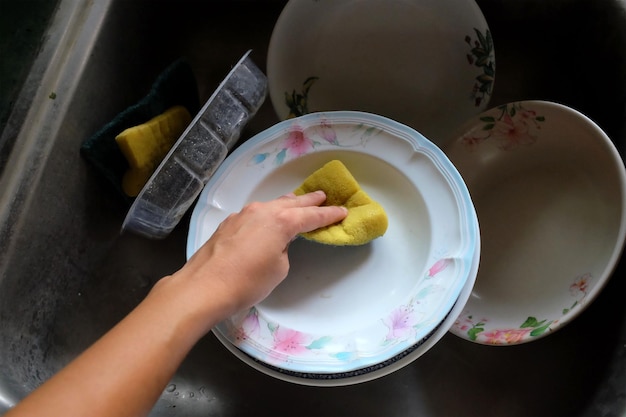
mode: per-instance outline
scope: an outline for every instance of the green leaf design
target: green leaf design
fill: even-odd
[[[293,108],[295,104],[295,100],[294,96],[295,94],[295,90],[290,96],[290,94],[286,92],[284,93],[285,97],[285,102],[289,109]]]
[[[347,352],[340,352],[333,354],[329,356],[334,357],[339,360],[346,361],[352,360],[356,355],[356,353],[354,352],[349,352],[345,351]]]
[[[364,136],[371,136],[377,133],[378,131],[378,129],[376,127],[372,126],[365,129],[364,134]]]
[[[276,155],[275,161],[277,165],[279,165],[283,164],[286,154],[287,150],[288,149],[284,148]]]
[[[422,299],[426,297],[430,294],[433,293],[436,287],[434,285],[430,285],[426,287],[421,289],[416,296],[417,299]]]
[[[315,76],[311,76],[304,81],[302,85],[302,91],[303,92],[299,93],[294,89],[291,93],[285,92],[285,103],[289,109],[291,117],[301,116],[309,112],[308,107],[308,93],[311,87],[319,78]]]
[[[491,123],[490,124],[486,124],[482,129],[483,130],[490,130],[494,128],[495,126],[495,124]]]
[[[484,122],[495,123],[496,120],[495,119],[493,116],[484,116],[479,118],[481,119],[480,120]]]
[[[578,305],[578,300],[576,300],[569,308],[565,308],[562,310],[562,314],[566,314],[572,310],[572,309]]]
[[[530,332],[530,336],[538,336],[544,333],[549,327],[552,323],[552,321],[550,321],[542,326],[536,328]]]
[[[487,38],[476,28],[474,28],[474,30],[476,34],[480,44],[484,46],[488,45]],[[489,31],[486,32],[489,33]]]
[[[477,60],[475,64],[477,66],[483,67],[484,66],[488,63],[489,59],[489,56],[487,55],[481,55]]]
[[[475,341],[477,338],[478,334],[484,331],[484,328],[482,327],[474,327],[470,329],[469,329],[467,333],[470,340]]]
[[[473,28],[478,41],[473,41],[469,35],[464,38],[465,42],[471,46],[469,53],[467,54],[469,65],[474,65],[482,70],[482,74],[476,78],[473,97],[475,101],[475,105],[478,107],[485,97],[491,94],[495,72],[494,69],[495,64],[493,58],[493,40],[490,32],[487,28],[484,35],[478,28]]]
[[[483,93],[487,93],[490,91],[492,83],[491,81],[483,81],[480,86],[479,91]]]
[[[254,155],[251,160],[253,164],[259,164],[263,162],[269,155],[269,153],[261,153]]]
[[[535,327],[539,326],[545,322],[545,320],[542,320],[540,323],[535,317],[529,316],[526,320],[520,327],[523,328]]]
[[[303,84],[303,90],[305,97],[313,84],[313,83],[319,79],[319,77],[313,76],[311,76],[306,79]]]
[[[310,344],[305,347],[310,350],[315,349],[321,349],[328,343],[333,339],[329,336],[325,336],[315,340]]]
[[[268,328],[272,334],[275,332],[278,327],[278,325],[277,324],[272,322],[268,322],[267,325]]]
[[[483,57],[488,53],[484,48],[480,47],[474,47],[476,48],[472,48],[471,53],[476,56],[481,58]],[[483,65],[476,64],[476,65],[481,66]]]

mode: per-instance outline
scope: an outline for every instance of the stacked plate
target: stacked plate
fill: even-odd
[[[480,248],[477,217],[467,189],[459,174],[440,149],[410,127],[378,115],[351,110],[311,114],[281,122],[244,143],[227,158],[206,185],[192,214],[187,251],[188,258],[210,237],[217,227],[231,212],[239,211],[247,202],[272,199],[295,189],[309,174],[329,160],[338,159],[344,163],[367,192],[386,209],[390,222],[385,236],[361,247],[334,247],[298,239],[290,245],[291,270],[288,277],[266,300],[218,325],[213,331],[226,346],[247,362],[265,372],[305,384],[340,385],[379,377],[420,356],[451,327],[468,297],[476,275]]]

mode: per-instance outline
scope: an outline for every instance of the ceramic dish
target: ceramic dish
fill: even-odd
[[[449,328],[455,323],[456,319],[462,312],[465,305],[471,294],[476,278],[480,257],[480,237],[476,235],[476,250],[468,279],[451,311],[440,325],[436,327],[430,335],[418,343],[386,361],[369,367],[347,372],[326,374],[318,373],[299,373],[268,365],[262,361],[256,360],[239,349],[220,333],[216,331],[215,336],[236,356],[246,364],[265,374],[287,382],[310,386],[332,387],[352,385],[362,383],[386,376],[408,365],[420,357],[430,349],[447,333]]]
[[[475,212],[464,182],[441,150],[412,129],[384,117],[361,112],[330,112],[312,114],[279,123],[246,142],[227,159],[206,186],[192,214],[187,251],[188,258],[206,241],[224,218],[253,200],[268,200],[295,189],[309,174],[331,159],[341,159],[368,193],[384,206],[390,219],[389,228],[384,236],[360,247],[332,247],[298,239],[290,245],[291,270],[288,278],[262,303],[218,325],[214,330],[251,357],[281,369],[304,373],[333,373],[353,371],[386,361],[421,341],[440,325],[452,308],[471,273],[471,265],[477,250]]]
[[[256,113],[265,100],[267,93],[267,78],[254,63],[249,56],[251,51],[247,51],[227,75],[178,139],[134,201],[124,221],[122,228],[150,238],[164,238],[172,231],[200,193],[210,177],[224,159],[239,137],[246,124]]]
[[[451,331],[462,338],[483,344],[508,345],[529,342],[548,335],[572,320],[585,309],[603,288],[618,260],[623,247],[626,230],[626,176],[623,162],[611,141],[595,123],[578,111],[559,104],[539,101],[525,101],[503,105],[488,111],[468,123],[462,135],[445,150],[463,176],[471,192],[481,225],[482,256],[480,269],[472,296]]]
[[[268,48],[267,69],[270,99],[280,120],[316,111],[341,110],[360,110],[382,115],[413,127],[440,147],[451,129],[484,110],[489,102],[495,77],[495,56],[493,39],[481,10],[473,0],[394,0],[388,1],[366,0],[346,2],[340,1],[292,0],[287,3],[275,25]]]

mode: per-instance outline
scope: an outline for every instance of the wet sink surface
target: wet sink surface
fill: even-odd
[[[78,153],[81,142],[119,112],[145,95],[156,76],[172,61],[185,56],[196,73],[201,101],[205,101],[233,64],[249,49],[263,71],[270,34],[285,1],[118,1],[78,2],[63,0],[24,90],[28,97],[19,102],[0,143],[13,143],[0,173],[0,413],[7,409],[99,337],[139,302],[159,278],[178,269],[184,262],[188,217],[162,242],[119,233],[126,207],[100,183]],[[342,388],[315,388],[286,383],[260,373],[232,356],[211,334],[205,337],[189,355],[155,406],[153,416],[259,415],[514,416],[607,416],[626,415],[626,263],[624,257],[603,293],[580,317],[551,336],[526,345],[503,348],[474,345],[448,333],[432,350],[408,366],[380,380]],[[603,127],[624,156],[626,144],[626,6],[624,2],[582,0],[545,2],[481,0],[480,4],[495,38],[497,76],[491,105],[522,99],[546,99],[560,102],[581,110]],[[268,100],[244,133],[244,140],[278,121]]]

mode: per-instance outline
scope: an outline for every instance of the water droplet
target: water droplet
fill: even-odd
[[[175,384],[171,384],[166,387],[166,391],[172,393],[170,392],[174,392],[176,390],[176,386]]]
[[[189,395],[190,398],[193,398],[195,394],[193,393],[195,392],[190,392]]]
[[[207,388],[204,386],[203,386],[199,388],[199,391],[201,395],[207,398],[209,398],[209,396]]]

